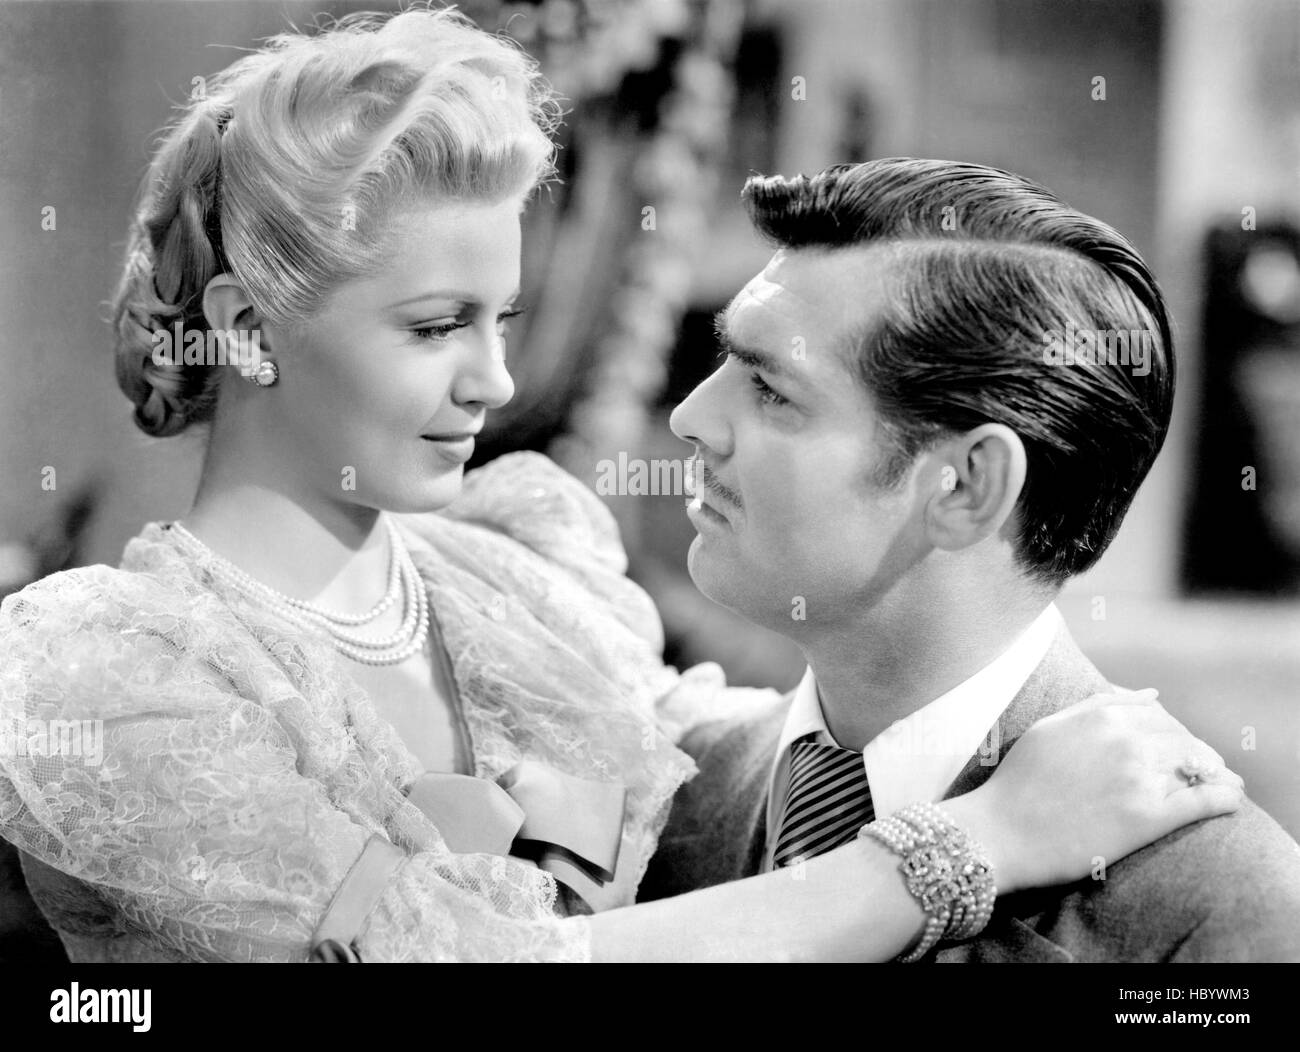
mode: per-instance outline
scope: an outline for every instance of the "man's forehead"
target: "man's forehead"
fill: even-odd
[[[757,330],[776,324],[809,329],[826,337],[859,329],[880,310],[884,302],[884,277],[892,255],[888,245],[876,244],[830,248],[779,249],[764,268],[734,298],[723,316],[730,327]]]

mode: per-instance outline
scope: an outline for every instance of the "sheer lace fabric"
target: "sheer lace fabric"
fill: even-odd
[[[23,850],[31,889],[75,960],[302,960],[323,911],[371,834],[383,834],[408,853],[357,941],[366,960],[586,960],[591,950],[586,918],[559,916],[555,882],[533,865],[506,856],[451,853],[434,826],[402,793],[419,770],[409,751],[376,712],[326,638],[285,619],[224,584],[204,559],[183,555],[163,526],[154,522],[128,544],[119,570],[97,565],[50,576],[0,605],[0,719],[12,745],[0,753],[0,834]],[[695,722],[751,702],[754,692],[726,687],[718,667],[704,664],[681,675],[661,662],[662,629],[651,600],[624,576],[625,560],[612,517],[593,494],[542,456],[516,453],[467,476],[463,497],[442,514],[397,517],[425,583],[453,665],[479,777],[495,778],[524,758],[541,760],[575,776],[627,784],[628,798],[618,870],[608,892],[611,905],[631,904],[677,788],[694,770],[674,741]],[[41,746],[53,720],[82,726],[80,748]]]

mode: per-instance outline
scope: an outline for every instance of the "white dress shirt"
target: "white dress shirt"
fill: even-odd
[[[938,801],[974,754],[986,750],[996,759],[999,742],[988,733],[1042,660],[1063,619],[1052,603],[1000,656],[948,692],[890,726],[863,748],[863,761],[876,817],[886,817],[909,803]],[[813,733],[819,743],[835,745],[824,718],[814,675],[809,667],[795,692],[779,742],[770,782],[764,872],[771,871],[779,824],[788,786],[790,748],[795,741]]]

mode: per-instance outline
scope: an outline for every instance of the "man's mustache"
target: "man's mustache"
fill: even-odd
[[[743,510],[743,503],[738,493],[718,480],[708,465],[698,455],[692,459],[695,465],[694,476],[696,482],[722,502],[733,506],[739,510]]]

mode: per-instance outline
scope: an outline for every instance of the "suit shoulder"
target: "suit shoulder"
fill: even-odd
[[[1031,926],[1083,960],[1235,962],[1240,961],[1300,961],[1300,846],[1262,809],[1247,799],[1239,811],[1190,824],[1106,867],[1103,879],[1087,882],[1046,908]],[[1026,902],[1048,903],[1050,892],[1028,892]]]
[[[698,762],[705,757],[711,757],[710,766],[716,766],[718,757],[740,757],[760,753],[770,763],[774,756],[777,742],[793,697],[792,692],[782,695],[774,695],[755,706],[752,711],[719,719],[701,721],[686,734],[678,745]]]
[[[1118,864],[1115,871],[1143,878],[1177,876],[1189,886],[1200,885],[1199,896],[1216,902],[1248,898],[1265,886],[1300,903],[1300,845],[1264,810],[1248,798],[1237,812],[1192,823],[1143,848]],[[1236,890],[1227,885],[1228,880],[1244,880],[1248,886]]]
[[[1177,870],[1186,919],[1195,924],[1171,956],[1179,961],[1225,961],[1248,960],[1300,962],[1300,846],[1269,814],[1248,799],[1237,813],[1200,821],[1143,850],[1150,854],[1156,877],[1163,871]]]

